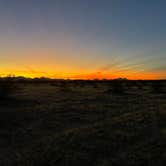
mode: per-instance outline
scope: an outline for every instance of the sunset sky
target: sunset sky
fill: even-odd
[[[68,78],[74,79],[115,78],[123,77],[131,79],[166,79],[166,0],[0,0],[0,76],[5,76],[11,74],[18,76],[35,77]]]

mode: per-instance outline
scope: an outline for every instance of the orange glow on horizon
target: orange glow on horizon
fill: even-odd
[[[157,79],[165,79],[166,73],[166,72],[115,72],[117,71],[109,72],[70,72],[57,72],[51,71],[53,72],[47,71],[49,72],[33,71],[28,71],[24,70],[26,71],[14,71],[12,72],[8,71],[4,72],[0,71],[0,77],[11,76],[21,76],[31,78],[40,77],[44,77],[58,79],[87,79],[91,80],[96,79],[102,80],[103,79],[112,79],[121,78],[125,78],[133,80],[137,80],[142,79],[140,80]]]

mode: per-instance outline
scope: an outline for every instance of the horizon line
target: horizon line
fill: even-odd
[[[89,77],[89,79],[85,78],[54,78],[42,76],[38,77],[30,77],[19,75],[21,76],[14,76],[10,75],[12,76],[8,75],[10,76],[0,76],[0,79],[10,78],[11,79],[16,79],[20,78],[25,79],[33,79],[31,80],[37,79],[41,79],[45,80],[43,79],[54,80],[67,80],[65,81],[69,80],[73,81],[77,80],[84,81],[88,80],[89,81],[102,81],[106,80],[104,81],[115,80],[119,80],[134,81],[166,81],[166,78],[162,79],[132,79],[117,77],[119,78],[111,78],[113,79],[109,78],[94,78],[90,79]]]

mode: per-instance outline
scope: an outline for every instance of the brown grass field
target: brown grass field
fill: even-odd
[[[121,166],[123,165],[132,166],[144,165],[151,166],[160,166],[165,165],[166,161],[166,81],[157,82],[153,81],[76,81],[27,82],[15,82],[11,92],[3,92],[9,93],[6,98],[1,97],[0,102],[0,166],[39,166],[43,165],[50,166]]]

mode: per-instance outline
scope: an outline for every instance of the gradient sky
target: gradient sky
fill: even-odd
[[[32,77],[38,77],[43,76],[57,78],[109,78],[126,77],[130,79],[161,79],[166,78],[166,0],[0,0],[0,75],[3,76],[11,74]]]

